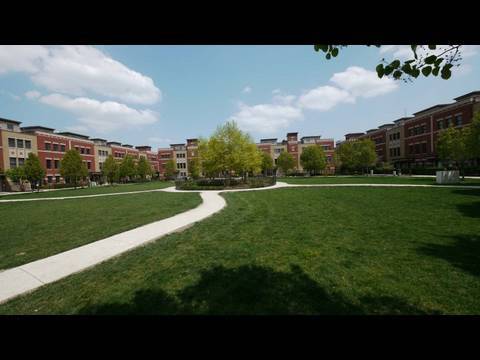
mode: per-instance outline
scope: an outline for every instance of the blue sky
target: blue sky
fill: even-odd
[[[477,46],[466,46],[461,67],[454,70],[452,78],[447,81],[437,78],[420,78],[412,83],[377,78],[373,71],[380,59],[408,55],[408,49],[403,46],[385,46],[380,49],[361,46],[349,46],[335,59],[328,61],[311,46],[200,46],[0,46],[0,117],[21,120],[24,126],[41,125],[135,145],[150,145],[155,149],[193,137],[208,136],[221,123],[233,119],[257,141],[263,137],[277,137],[282,140],[287,132],[298,131],[300,136],[319,135],[340,140],[345,133],[366,130],[439,103],[453,102],[453,98],[468,92],[480,89],[480,60]]]

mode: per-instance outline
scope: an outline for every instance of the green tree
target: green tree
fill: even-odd
[[[376,66],[376,70],[378,77],[389,76],[396,80],[401,79],[405,81],[411,81],[421,75],[427,77],[430,75],[437,76],[440,74],[442,79],[449,79],[451,76],[451,70],[454,66],[458,66],[462,58],[461,55],[462,45],[448,45],[444,46],[434,45],[410,45],[412,56],[408,59],[403,61],[397,58],[388,63],[383,57],[380,63]],[[323,52],[328,60],[338,56],[341,49],[349,45],[314,45],[314,50]],[[379,48],[382,45],[372,45]]]
[[[6,176],[12,180],[15,183],[22,185],[24,180],[26,179],[24,168],[23,166],[19,166],[7,170],[6,172]]]
[[[25,176],[32,186],[32,191],[35,184],[40,184],[44,178],[46,173],[37,155],[30,153],[27,158],[24,166]],[[37,188],[39,191],[39,186]]]
[[[135,177],[136,173],[136,167],[135,162],[132,156],[130,155],[126,155],[120,164],[119,169],[119,177],[124,181],[131,180]]]
[[[110,185],[113,185],[113,183],[119,180],[119,165],[112,155],[109,155],[105,161],[103,165],[102,174],[107,180]]]
[[[65,178],[67,183],[73,183],[75,189],[76,188],[79,180],[88,176],[88,170],[86,166],[83,162],[80,154],[76,149],[71,149],[66,152],[61,162],[60,171],[61,175]]]
[[[261,151],[262,161],[261,168],[264,175],[265,175],[269,174],[267,173],[273,170],[274,166],[272,158],[269,154],[263,151]]]
[[[278,169],[279,167],[286,176],[290,170],[292,170],[295,166],[295,160],[293,156],[289,153],[285,151],[282,151],[278,157],[277,159],[277,163]]]
[[[456,166],[460,171],[464,179],[464,167],[467,160],[471,158],[472,151],[468,147],[471,130],[468,126],[461,129],[449,128],[441,132],[441,133],[437,141],[437,152],[440,159],[445,162],[454,162]]]
[[[175,177],[178,172],[176,168],[176,164],[174,160],[172,158],[165,163],[165,176],[167,179],[171,179]]]
[[[354,143],[350,141],[347,141],[336,147],[335,154],[335,159],[336,167],[340,168],[343,171],[347,170],[348,171],[354,170],[357,165],[355,162],[354,149]]]
[[[480,111],[474,114],[472,122],[470,126],[469,136],[466,138],[468,152],[470,159],[480,158]]]
[[[143,180],[145,180],[147,176],[151,176],[153,173],[152,168],[150,163],[146,157],[142,156],[139,160],[137,166],[137,173],[139,177]]]
[[[198,179],[200,176],[200,160],[199,162],[198,158],[193,158],[188,161],[188,169],[190,176],[194,179]]]
[[[323,150],[320,146],[310,146],[303,149],[300,159],[302,167],[312,175],[316,175],[318,172],[326,168],[326,158],[325,154]]]
[[[354,156],[354,162],[355,166],[367,171],[368,173],[368,169],[376,164],[377,158],[375,148],[375,144],[372,140],[368,139],[364,139],[357,141],[353,142]]]
[[[256,172],[260,171],[262,162],[261,155],[249,134],[245,133],[239,129],[234,121],[218,126],[214,134],[208,139],[199,139],[199,155],[202,169],[207,176],[212,177],[222,174],[229,177],[233,174],[239,175],[245,178],[249,172]]]

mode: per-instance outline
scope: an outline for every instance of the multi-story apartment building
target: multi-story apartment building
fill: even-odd
[[[46,173],[45,181],[48,183],[60,183],[65,181],[60,173],[60,163],[66,151],[72,149],[76,149],[81,155],[82,159],[86,166],[90,174],[95,173],[95,161],[94,142],[90,140],[88,136],[67,132],[54,133],[54,129],[40,126],[21,127],[22,132],[35,136],[37,140],[37,151],[41,164],[45,167]]]
[[[436,149],[436,144],[438,137],[442,130],[450,127],[461,128],[469,125],[472,121],[475,112],[480,111],[480,91],[474,91],[455,98],[455,102],[447,104],[438,104],[414,113],[412,117],[405,117],[395,120],[393,124],[382,125],[377,129],[371,129],[364,135],[357,136],[361,133],[351,133],[345,135],[346,141],[350,141],[363,138],[370,138],[375,142],[378,162],[388,162],[396,167],[403,168],[437,166],[439,161]]]
[[[327,162],[326,173],[331,173],[335,171],[334,162],[334,139],[322,139],[321,136],[304,136],[298,142],[298,133],[292,133],[287,133],[287,139],[279,143],[276,138],[261,139],[257,146],[258,148],[271,156],[275,165],[277,164],[277,159],[283,151],[286,151],[294,157],[295,161],[295,167],[297,171],[303,171],[303,167],[301,165],[300,157],[304,149],[309,146],[321,146],[325,153]]]
[[[90,140],[94,142],[95,168],[96,170],[95,174],[97,178],[101,173],[103,169],[103,166],[107,158],[112,154],[112,150],[110,146],[107,145],[107,140],[105,139],[98,138],[94,138]]]
[[[114,159],[118,161],[120,161],[127,155],[131,155],[134,159],[138,160],[139,154],[139,150],[133,148],[133,146],[128,144],[122,144],[118,142],[107,142],[107,146],[111,147],[111,152]]]
[[[174,158],[173,149],[171,148],[159,148],[157,154],[157,156],[159,164],[159,172],[161,177],[165,177],[166,169],[166,163]]]
[[[176,166],[176,170],[178,171],[178,176],[181,177],[187,177],[188,175],[187,149],[187,146],[184,144],[171,144],[171,147],[173,151],[173,158],[175,162]]]

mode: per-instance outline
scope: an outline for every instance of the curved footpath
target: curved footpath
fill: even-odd
[[[79,247],[42,259],[0,272],[0,303],[4,302],[17,296],[34,290],[46,284],[54,282],[70,275],[87,269],[135,248],[156,240],[168,234],[180,231],[222,210],[226,205],[225,199],[219,193],[226,192],[257,191],[289,187],[350,187],[354,186],[385,187],[437,187],[476,189],[480,188],[475,186],[451,186],[400,184],[289,184],[282,182],[277,182],[274,186],[250,189],[237,189],[217,191],[180,191],[172,187],[161,189],[129,192],[78,196],[30,199],[22,199],[0,200],[2,202],[9,202],[51,200],[59,200],[106,196],[124,195],[157,191],[174,192],[199,192],[202,199],[202,204],[195,208],[168,218],[161,220]]]

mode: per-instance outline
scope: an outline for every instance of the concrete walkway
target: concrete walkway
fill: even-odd
[[[289,184],[282,182],[277,182],[274,186],[250,189],[239,189],[216,191],[179,191],[173,187],[151,190],[67,197],[63,197],[32,199],[20,199],[2,200],[2,202],[53,200],[60,200],[76,198],[123,195],[158,191],[171,192],[199,192],[202,199],[202,204],[195,208],[169,218],[158,221],[70,250],[23,265],[0,272],[0,303],[4,302],[17,296],[34,290],[46,284],[54,282],[70,275],[87,269],[135,248],[149,243],[171,233],[180,231],[220,211],[227,205],[220,193],[225,192],[260,191],[272,189],[296,187],[418,187],[480,189],[480,187],[470,186],[451,186],[429,185],[399,184]]]

